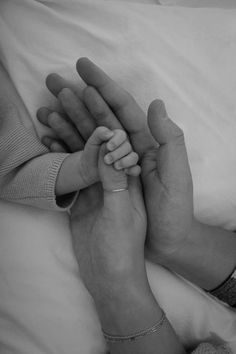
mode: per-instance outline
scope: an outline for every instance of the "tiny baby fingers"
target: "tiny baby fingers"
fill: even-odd
[[[115,162],[125,156],[129,154],[132,150],[131,144],[130,144],[128,140],[127,140],[115,150],[106,154],[104,158],[104,162],[107,164],[111,164]],[[109,141],[110,142],[112,139]]]
[[[135,166],[137,163],[139,159],[138,154],[132,151],[131,153],[117,161],[114,164],[115,169],[119,170],[124,169],[126,169],[132,166]]]
[[[114,134],[111,130],[103,126],[101,126],[95,129],[95,130],[88,140],[86,145],[91,145],[96,146],[100,145],[104,142],[110,139],[111,139]]]
[[[91,115],[81,99],[77,96],[75,94],[70,88],[65,88],[59,93],[58,97],[62,106],[70,119],[72,123],[73,122],[81,136],[87,141],[87,140],[93,132],[96,127],[96,125]]]
[[[84,149],[83,148],[84,144],[83,140],[79,134],[76,129],[71,123],[67,121],[55,111],[48,116],[48,121],[49,125],[61,140],[68,146],[72,153],[73,152]]]
[[[141,167],[138,165],[137,165],[127,168],[124,170],[126,174],[127,175],[135,177],[139,176],[141,172]]]
[[[119,146],[124,143],[127,139],[127,135],[125,131],[121,129],[114,129],[113,132],[114,132],[114,136],[109,141],[107,144],[107,148],[109,151],[113,151],[114,150]]]

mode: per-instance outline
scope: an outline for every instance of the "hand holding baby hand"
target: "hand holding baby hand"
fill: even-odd
[[[123,170],[127,175],[138,176],[140,173],[140,166],[137,165],[138,159],[138,155],[132,150],[132,146],[128,140],[127,135],[123,130],[119,129],[111,130],[105,127],[101,126],[95,129],[95,130],[85,145],[83,153],[82,153],[78,171],[83,181],[83,184],[85,187],[99,181],[98,170],[98,156],[100,147],[103,142],[106,142],[106,152],[104,158],[104,162],[109,165],[113,165],[115,169],[119,170]]]
[[[148,115],[148,124],[151,132],[154,138],[159,145],[155,149],[147,151],[142,161],[142,178],[148,218],[147,254],[154,260],[164,264],[169,259],[173,259],[173,257],[183,250],[186,242],[190,235],[194,220],[193,217],[193,191],[192,180],[184,138],[183,132],[174,122],[170,120],[166,112],[164,102],[157,100],[150,105]]]
[[[116,290],[121,292],[124,285],[129,286],[134,281],[142,281],[145,277],[145,270],[143,252],[146,230],[146,217],[139,182],[137,178],[133,177],[127,177],[123,170],[117,170],[111,165],[105,164],[104,160],[107,150],[105,142],[99,150],[98,170],[101,183],[96,183],[89,187],[82,190],[77,201],[72,209],[71,222],[75,253],[80,267],[80,272],[88,289],[97,303],[104,300],[100,298],[102,294],[109,297],[111,292],[115,291],[113,295],[113,302]]]

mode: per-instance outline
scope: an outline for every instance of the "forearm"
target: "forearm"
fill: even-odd
[[[65,210],[64,206],[70,204],[71,198],[64,200],[63,206],[57,204],[55,190],[56,179],[62,163],[67,154],[51,154],[46,147],[42,144],[37,136],[31,119],[23,103],[9,77],[7,73],[0,63],[0,166],[0,198],[10,201],[54,210]]]
[[[190,236],[188,240],[176,254],[172,256],[163,258],[162,264],[199,286],[207,290],[213,289],[223,282],[236,266],[236,236],[234,232],[229,231],[216,227],[206,225],[196,221],[194,221],[194,225]]]
[[[114,292],[110,291],[110,296],[103,298],[102,301],[95,301],[103,329],[107,332],[112,334],[127,335],[132,334],[141,330],[149,328],[158,322],[162,317],[162,311],[155,299],[147,283],[140,285],[140,278],[137,283],[128,282],[127,286],[114,286]],[[136,339],[137,340],[112,343],[108,341],[108,346],[111,354],[152,354],[156,353],[169,354],[176,354],[185,353],[184,349],[167,319],[166,319],[156,332]]]
[[[61,165],[67,154],[48,153],[40,155],[39,151],[36,146],[32,145],[30,150],[26,151],[22,145],[22,149],[17,149],[11,152],[6,157],[6,149],[2,155],[0,151],[0,198],[8,201],[42,208],[50,210],[59,210],[63,211],[69,207],[73,200],[73,195],[67,196],[61,200],[57,199],[55,192],[55,187],[56,181]]]
[[[55,190],[57,196],[59,196],[67,194],[88,187],[88,185],[92,184],[96,182],[96,180],[92,181],[89,180],[90,171],[85,171],[81,164],[81,162],[83,151],[80,151],[75,153],[69,154],[63,162],[62,164],[57,178]]]

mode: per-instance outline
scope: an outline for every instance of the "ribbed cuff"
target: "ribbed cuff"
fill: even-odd
[[[66,211],[70,209],[73,205],[77,197],[78,193],[79,192],[74,192],[59,196],[56,196],[56,195],[55,191],[57,178],[60,170],[61,166],[65,159],[69,154],[63,153],[53,153],[54,157],[54,159],[50,168],[49,172],[49,176],[46,188],[48,196],[47,198],[49,202],[53,204],[52,206],[54,210],[61,211]]]

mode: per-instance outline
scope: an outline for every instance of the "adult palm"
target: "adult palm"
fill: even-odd
[[[81,191],[71,213],[71,226],[75,253],[79,264],[81,275],[89,291],[95,300],[99,301],[100,295],[107,296],[109,292],[109,282],[115,283],[118,288],[122,284],[127,284],[135,278],[139,278],[140,272],[145,272],[144,261],[144,246],[146,231],[146,217],[143,200],[139,183],[138,178],[129,178],[128,182],[124,171],[117,171],[111,166],[104,165],[103,159],[105,147],[103,145],[100,152],[98,167],[101,183],[97,183]],[[119,192],[110,192],[115,189],[125,189],[129,189]]]
[[[175,258],[176,255],[183,250],[190,235],[193,223],[193,189],[192,180],[184,138],[182,130],[172,121],[168,118],[163,101],[156,100],[150,105],[148,115],[148,124],[153,137],[159,145],[154,149],[147,151],[144,155],[142,162],[142,179],[144,190],[145,201],[147,209],[148,221],[147,244],[148,254],[160,263],[169,258]]]
[[[123,127],[129,134],[134,150],[139,153],[142,163],[142,181],[148,217],[147,249],[150,251],[149,255],[155,258],[155,262],[162,262],[162,258],[168,255],[172,255],[183,247],[192,227],[193,219],[193,194],[192,181],[184,139],[183,132],[168,118],[163,102],[159,100],[153,102],[149,109],[147,125],[145,114],[133,98],[124,90],[112,80],[99,68],[86,58],[82,58],[77,63],[77,69],[79,74],[88,86],[84,92],[84,102],[91,115],[87,122],[95,121],[96,125],[103,125],[112,129]],[[69,85],[66,81],[56,75],[51,75],[47,82],[49,88],[56,96],[65,87]],[[79,114],[76,116],[77,126],[81,131]]]

